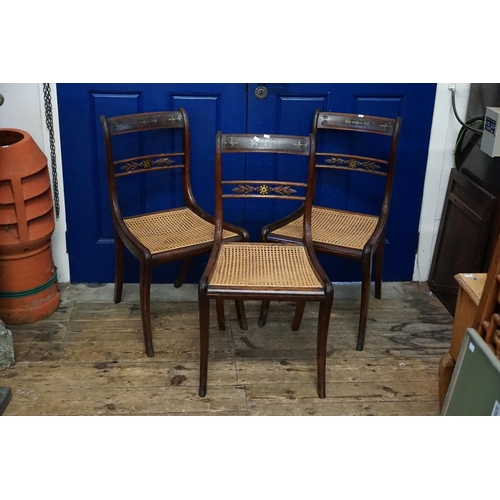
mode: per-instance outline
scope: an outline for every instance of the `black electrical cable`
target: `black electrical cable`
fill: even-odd
[[[482,129],[476,129],[469,126],[461,120],[459,116],[456,108],[455,97],[456,89],[453,88],[451,89],[452,93],[452,105],[454,113],[456,118],[462,126],[475,132],[481,134],[483,133]]]
[[[459,168],[457,163],[457,159],[463,163],[463,156],[467,157],[472,149],[477,143],[472,140],[474,135],[463,150],[462,148],[464,139],[466,134],[468,130],[472,130],[476,134],[480,135],[482,131],[469,126],[478,123],[484,123],[485,115],[476,115],[467,120],[465,124],[461,128],[457,136],[457,140],[455,145],[454,154],[454,162],[455,168]]]

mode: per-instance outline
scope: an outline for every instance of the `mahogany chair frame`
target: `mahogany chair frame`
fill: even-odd
[[[256,135],[252,134],[225,134],[218,132],[216,139],[215,170],[216,208],[215,212],[216,226],[215,242],[205,271],[199,284],[200,354],[200,375],[199,396],[204,397],[207,391],[210,299],[254,300],[319,301],[317,341],[317,389],[320,399],[326,396],[326,349],[329,323],[333,298],[333,286],[318,261],[313,249],[311,237],[311,210],[314,193],[314,164],[315,140],[313,136]],[[261,197],[286,200],[299,200],[304,203],[303,238],[299,241],[279,245],[262,242],[229,242],[222,239],[223,215],[223,201],[228,198],[256,199]],[[303,183],[269,180],[223,180],[223,157],[232,153],[301,155],[308,157],[308,170]],[[302,256],[298,265],[287,265],[289,257],[295,252]],[[271,253],[277,258],[268,258]],[[232,261],[234,253],[239,255]],[[303,278],[301,271],[307,278]]]
[[[401,118],[394,119],[374,116],[329,112],[325,112],[318,109],[313,116],[312,132],[317,142],[320,129],[326,133],[334,133],[340,131],[387,136],[391,138],[390,150],[387,158],[372,158],[333,151],[316,151],[316,173],[319,168],[330,171],[341,170],[386,177],[383,198],[378,216],[325,208],[313,205],[311,219],[314,251],[361,261],[362,267],[362,283],[359,325],[356,350],[363,351],[368,316],[372,271],[372,263],[375,255],[375,298],[381,299],[382,272],[386,230],[393,185]],[[295,242],[300,236],[300,220],[303,215],[304,207],[300,207],[296,212],[263,228],[261,234],[262,241],[279,242]],[[357,227],[358,240],[349,245],[350,228],[341,228],[335,220],[342,220],[354,220]],[[292,330],[299,330],[305,304],[298,302],[292,324]],[[260,327],[266,324],[270,301],[263,301],[259,322]],[[343,235],[344,242],[339,244],[337,235]],[[320,213],[326,222],[319,223]],[[329,238],[334,232],[336,237]]]
[[[211,252],[215,230],[214,217],[199,207],[193,194],[191,182],[190,131],[188,116],[183,107],[175,111],[161,111],[108,117],[100,116],[104,136],[110,204],[115,236],[115,280],[114,303],[121,302],[124,278],[124,247],[140,262],[140,304],[145,350],[148,357],[154,356],[151,326],[150,301],[150,292],[153,267],[175,261],[181,261],[180,269],[174,284],[175,288],[181,286],[187,274],[191,257]],[[117,178],[139,174],[143,175],[160,170],[170,171],[182,169],[182,186],[184,206],[166,209],[159,212],[123,217],[118,197]],[[113,147],[113,137],[124,134],[145,132],[161,129],[182,129],[182,146],[178,147],[165,141],[163,151],[129,158],[116,159]],[[250,239],[248,233],[245,229],[229,224],[224,224],[224,236],[231,241],[242,241]],[[217,302],[217,312],[220,330],[225,328],[223,302]],[[246,328],[246,321],[243,304],[239,302],[236,306],[241,328]],[[175,235],[169,234],[168,227],[177,219]],[[174,242],[164,243],[169,238],[175,238]],[[184,229],[179,229],[178,225],[189,225]],[[162,236],[162,240],[155,239],[157,234]]]

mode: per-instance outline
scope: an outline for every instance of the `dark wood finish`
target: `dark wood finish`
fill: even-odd
[[[181,260],[182,264],[174,286],[180,287],[188,270],[189,259],[194,256],[210,252],[213,241],[187,245],[174,249],[152,253],[150,249],[135,237],[124,222],[120,208],[116,178],[136,174],[149,175],[152,171],[182,169],[182,187],[184,206],[210,224],[214,224],[214,218],[199,207],[196,202],[191,188],[190,167],[190,129],[187,113],[181,108],[175,111],[154,112],[110,117],[101,116],[100,120],[102,125],[105,142],[109,190],[112,218],[115,231],[115,302],[119,303],[121,299],[124,275],[124,250],[125,246],[140,262],[140,305],[146,354],[150,357],[154,356],[151,328],[150,307],[150,290],[153,267],[169,262]],[[164,141],[165,150],[151,154],[119,159],[115,158],[113,137],[129,133],[140,133],[159,129],[172,130],[181,129],[183,134],[181,147],[173,139]],[[238,234],[231,240],[240,241],[248,239],[248,233],[244,229],[225,223],[224,228]],[[242,303],[239,307],[244,322],[244,311]],[[224,319],[220,317],[220,326],[224,328]],[[164,212],[172,211],[172,207],[167,207]],[[218,307],[218,311],[223,312],[223,308]]]
[[[257,300],[298,301],[316,301],[320,303],[318,317],[316,357],[317,363],[317,390],[320,398],[325,398],[326,394],[325,374],[326,370],[326,351],[329,322],[333,298],[333,286],[320,265],[314,252],[311,236],[311,213],[315,187],[315,139],[313,135],[306,137],[271,135],[223,134],[219,131],[216,138],[215,159],[216,201],[215,220],[216,230],[214,246],[208,263],[199,283],[200,365],[199,396],[204,397],[207,391],[209,340],[210,299]],[[223,182],[223,157],[231,153],[260,154],[282,154],[307,156],[308,165],[304,172],[305,183],[299,185],[307,188],[305,195],[300,197],[304,201],[303,238],[299,241],[279,247],[285,251],[290,247],[300,246],[305,249],[309,265],[319,283],[317,289],[300,288],[299,269],[288,270],[297,276],[296,286],[282,286],[278,288],[259,288],[243,283],[236,286],[218,286],[212,280],[223,246],[232,244],[222,241],[223,213]],[[275,185],[289,186],[293,184],[289,182],[263,181],[244,180],[236,181],[236,185],[260,183],[264,186]],[[261,190],[260,198],[267,196],[288,202],[293,197],[286,194],[277,196],[266,189]],[[245,199],[253,199],[252,191],[241,190],[239,197]],[[246,243],[253,248],[267,244],[260,242]],[[270,273],[279,273],[280,269],[269,269]],[[249,265],[257,266],[255,261]],[[239,273],[235,266],[234,273]]]
[[[390,205],[401,121],[400,117],[395,119],[363,115],[325,112],[317,110],[313,118],[312,131],[317,140],[321,130],[323,134],[333,134],[344,131],[385,136],[392,138],[388,157],[369,157],[361,155],[340,153],[332,150],[316,152],[316,170],[320,168],[333,174],[335,170],[347,170],[358,173],[385,177],[383,198],[378,215],[378,223],[361,250],[347,245],[342,246],[325,243],[313,238],[315,251],[337,256],[360,260],[362,264],[362,285],[360,315],[358,331],[357,350],[363,350],[368,315],[372,270],[372,262],[375,254],[375,298],[381,298],[382,273],[386,228]],[[279,229],[303,215],[303,207],[290,216],[264,227],[261,235],[262,241],[294,241],[294,238],[279,235]],[[294,329],[299,327],[302,314],[303,305],[297,303],[297,308],[293,321]],[[261,317],[258,324],[265,325],[269,305],[263,304]],[[344,231],[349,235],[350,228],[331,228],[338,233]],[[313,228],[315,223],[313,216],[312,222]]]
[[[452,169],[449,181],[428,281],[429,288],[441,301],[452,315],[454,314],[458,290],[458,285],[454,277],[458,273],[469,273],[486,272],[498,234],[498,228],[495,234],[491,234],[494,214],[497,203],[497,198],[471,179],[456,169]]]

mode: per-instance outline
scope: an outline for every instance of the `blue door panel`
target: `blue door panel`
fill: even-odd
[[[58,93],[62,151],[67,209],[67,238],[71,277],[74,282],[112,282],[114,278],[114,242],[108,195],[103,135],[99,119],[101,115],[112,116],[158,110],[178,109],[181,105],[187,110],[192,129],[192,173],[194,194],[200,206],[213,214],[214,203],[214,142],[216,129],[221,126],[244,131],[246,127],[245,85],[207,84],[59,84]],[[172,176],[165,180],[149,175],[136,175],[119,181],[130,181],[123,194],[128,204],[126,216],[142,210],[154,211],[164,207],[182,204],[180,175]],[[161,141],[160,137],[152,133],[140,140],[132,135],[117,137],[120,157],[136,156],[144,148]],[[178,263],[154,268],[153,282],[172,282],[176,275]],[[136,260],[126,251],[126,282],[137,282],[139,274]],[[204,256],[193,259],[189,279],[197,281],[205,265]],[[131,200],[138,200],[136,205]]]
[[[305,135],[310,132],[315,109],[392,117],[402,116],[403,120],[391,211],[388,226],[384,275],[386,281],[411,280],[418,235],[418,228],[436,84],[265,84],[269,94],[261,101],[254,94],[257,84],[58,84],[58,93],[71,277],[74,282],[111,282],[114,278],[114,244],[107,189],[102,132],[99,120],[101,114],[109,116],[140,112],[186,108],[191,124],[192,175],[193,189],[198,204],[210,213],[214,211],[214,142],[216,131]],[[362,179],[347,172],[333,179],[320,174],[315,204],[376,212],[380,201],[377,197],[359,201],[371,188],[372,176]],[[130,210],[155,210],[161,203],[180,204],[179,177],[165,181],[136,174],[134,181],[125,191],[126,198],[140,200]],[[241,213],[236,207],[240,200],[231,200],[224,205],[227,219],[247,228],[255,240],[263,223],[281,217],[293,209],[293,204],[256,200]],[[225,156],[233,178],[242,178],[252,169],[254,179],[260,175],[279,180],[296,178],[302,170],[300,157],[288,162],[283,155],[263,165],[235,154]],[[333,281],[359,281],[361,277],[359,262],[325,256],[319,258]],[[123,140],[120,147],[124,153],[134,155],[143,148],[161,140],[160,136]],[[153,282],[172,282],[177,272],[177,263],[154,269]],[[373,145],[360,138],[353,142],[347,135],[336,144],[346,151],[362,148],[370,149]],[[197,282],[206,262],[206,256],[194,259],[187,282]],[[126,251],[127,281],[138,281],[138,268],[135,260]],[[327,146],[320,136],[317,149]]]

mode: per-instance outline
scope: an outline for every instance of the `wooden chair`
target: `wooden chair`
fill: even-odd
[[[313,206],[311,223],[313,243],[316,251],[336,256],[360,260],[362,264],[362,282],[360,316],[356,350],[363,350],[367,321],[371,282],[373,257],[376,252],[375,271],[375,298],[381,298],[382,271],[385,239],[393,182],[401,118],[393,119],[373,116],[316,111],[313,119],[312,131],[318,142],[316,170],[321,169],[324,174],[318,184],[323,191],[323,199],[326,199],[325,189],[338,188],[336,181],[327,182],[326,172],[333,174],[347,171],[353,174],[348,181],[351,185],[356,182],[354,175],[369,175],[381,179],[380,186],[374,179],[364,195],[367,199],[372,196],[377,187],[380,194],[380,204],[372,206],[373,214],[333,207]],[[291,215],[264,227],[261,235],[262,241],[277,242],[294,242],[301,239],[303,206]],[[305,303],[298,302],[292,324],[293,331],[299,329]],[[270,301],[263,301],[259,323],[262,327],[266,322]],[[365,208],[374,203],[368,200],[360,202],[360,206]],[[336,199],[334,193],[330,199]]]
[[[214,218],[197,206],[191,187],[190,172],[190,133],[188,117],[184,109],[180,108],[176,111],[153,112],[100,118],[104,133],[110,202],[115,235],[115,304],[121,301],[124,276],[124,246],[138,259],[140,266],[140,296],[141,314],[146,355],[150,357],[154,356],[151,328],[150,307],[150,290],[153,267],[164,263],[182,260],[179,274],[175,282],[175,287],[181,286],[188,271],[190,257],[210,252],[215,232]],[[166,205],[167,192],[171,197],[170,204],[179,199],[183,200],[183,206],[167,207],[150,212],[147,208],[151,200],[142,200],[139,178],[135,174],[154,176],[150,178],[161,200],[154,203]],[[250,239],[246,230],[226,223],[221,235],[230,241],[241,241]],[[217,302],[219,328],[224,329],[224,319],[223,302]],[[237,303],[237,309],[242,328],[246,328],[246,320],[242,303]],[[178,183],[171,179],[157,178],[163,174],[172,176],[182,169],[182,181]],[[179,193],[169,193],[169,189],[183,192]],[[121,141],[116,136],[127,134]],[[125,209],[136,213],[124,214]]]
[[[215,170],[216,174],[216,233],[214,246],[208,264],[199,284],[200,348],[200,379],[199,392],[200,398],[206,396],[209,343],[209,299],[319,301],[317,341],[317,387],[319,398],[325,398],[325,381],[327,336],[333,297],[333,286],[318,262],[314,253],[311,239],[310,220],[314,189],[314,161],[315,141],[313,136],[306,137],[277,135],[225,134],[218,132],[216,139]],[[240,198],[246,200],[268,198],[285,202],[291,200],[304,202],[303,237],[292,243],[279,244],[260,242],[231,242],[223,239],[223,202],[231,198]],[[265,153],[274,154],[274,160],[302,157],[306,160],[303,170],[303,182],[291,182],[271,180],[236,180],[233,175],[230,180],[226,180],[231,168],[226,164],[223,177],[223,164],[230,163],[232,159],[227,157],[236,153],[246,153],[247,171],[252,167],[249,156],[259,163],[264,162]]]

